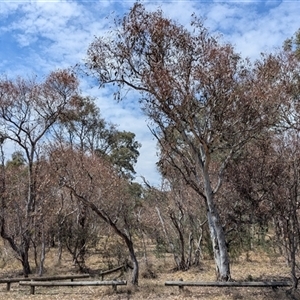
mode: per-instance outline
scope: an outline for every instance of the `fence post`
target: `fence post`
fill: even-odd
[[[179,291],[182,292],[183,292],[183,290],[184,286],[179,285]],[[180,277],[179,281],[183,281],[182,277],[181,279]]]
[[[31,285],[30,289],[31,287],[31,294],[34,295],[35,293],[35,286],[33,285]]]

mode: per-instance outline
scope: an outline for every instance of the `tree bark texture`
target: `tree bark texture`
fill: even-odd
[[[223,227],[221,223],[220,217],[215,205],[214,200],[214,195],[211,186],[208,173],[204,169],[203,174],[205,185],[205,190],[207,210],[207,216],[209,229],[213,248],[214,257],[216,268],[216,272],[217,280],[222,281],[227,281],[231,279],[230,271],[230,267],[229,256]]]

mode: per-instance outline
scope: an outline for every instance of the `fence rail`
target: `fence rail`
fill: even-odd
[[[2,283],[6,283],[7,285],[7,291],[9,291],[11,286],[11,283],[18,283],[21,281],[32,281],[30,280],[39,281],[44,281],[69,280],[73,281],[75,279],[81,279],[88,278],[91,276],[88,274],[78,274],[76,275],[63,275],[57,276],[37,277],[29,277],[23,278],[25,277],[15,278],[10,278],[0,279],[0,284]]]
[[[269,287],[273,288],[282,287],[287,287],[292,286],[292,283],[287,281],[263,281],[237,282],[232,281],[226,282],[202,282],[184,281],[181,280],[177,281],[167,281],[165,282],[165,286],[178,286],[180,290],[182,290],[184,286],[201,287]]]
[[[63,286],[67,286],[71,287],[78,286],[112,286],[115,292],[116,290],[117,292],[117,286],[120,285],[127,285],[127,281],[119,281],[113,280],[111,281],[84,281],[62,282],[54,281],[56,282],[50,281],[20,281],[19,284],[23,286],[30,286],[31,290],[31,294],[35,294],[35,287],[38,286],[56,287]]]

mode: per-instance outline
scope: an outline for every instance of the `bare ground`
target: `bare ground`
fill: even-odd
[[[142,278],[148,274],[145,263],[141,262],[141,273],[139,287],[136,288],[129,285],[125,287],[118,287],[118,292],[114,293],[111,287],[36,287],[36,291],[35,295],[30,295],[30,288],[13,284],[10,291],[6,291],[6,284],[0,284],[0,300],[16,300],[20,299],[51,300],[82,300],[107,299],[111,300],[128,299],[136,300],[141,299],[158,299],[173,300],[180,299],[235,300],[242,299],[251,300],[300,299],[300,296],[296,295],[292,298],[287,293],[287,288],[273,290],[270,288],[215,288],[185,287],[182,293],[177,287],[168,287],[164,286],[164,281],[178,280],[180,279],[194,281],[215,281],[213,261],[207,260],[203,261],[200,267],[194,268],[185,272],[173,272],[172,257],[166,256],[163,258],[151,257],[152,269],[157,275],[156,279]],[[250,253],[246,256],[242,256],[233,262],[231,269],[233,280],[241,280],[246,281],[284,279],[288,278],[289,274],[286,264],[283,258],[276,255],[267,255],[262,252],[257,253]],[[74,273],[76,269],[70,269],[70,261],[67,260],[59,266],[53,264],[55,258],[48,255],[47,264],[46,275],[60,275]],[[0,278],[16,275],[19,266],[15,261],[11,259],[7,263],[0,265]],[[104,279],[110,279],[114,278],[130,280],[130,271],[124,274],[116,273]],[[99,257],[94,256],[89,259],[89,266],[96,269],[99,265]]]

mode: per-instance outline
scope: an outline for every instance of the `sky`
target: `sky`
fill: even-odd
[[[113,24],[112,19],[116,16],[121,16],[129,11],[135,1],[127,0],[120,1],[106,0],[87,0],[77,1],[73,0],[23,1],[11,1],[1,0],[0,5],[0,74],[14,79],[17,75],[25,78],[37,75],[41,79],[52,71],[73,66],[84,61],[88,47],[95,37],[105,35]],[[225,1],[210,0],[200,1],[179,0],[175,1],[140,1],[149,10],[153,11],[161,8],[165,15],[188,27],[193,13],[203,19],[205,27],[213,34],[221,34],[224,41],[232,43],[237,51],[244,57],[248,57],[253,60],[259,57],[262,52],[271,52],[278,48],[300,28],[300,0],[279,1],[275,0],[259,1],[244,0],[236,1],[231,0]],[[159,186],[161,179],[156,169],[157,153],[156,142],[148,128],[149,122],[132,98],[120,103],[115,102],[109,89],[99,89],[96,81],[92,81],[82,77],[81,82],[81,94],[95,97],[103,118],[107,121],[118,125],[118,129],[134,132],[138,141],[142,144],[140,155],[136,168],[138,182],[142,175],[152,185]],[[130,97],[138,97],[132,93]]]

